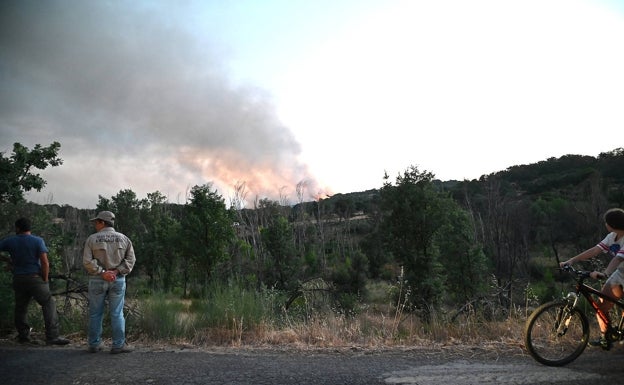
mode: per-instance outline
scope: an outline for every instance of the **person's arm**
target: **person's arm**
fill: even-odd
[[[618,267],[623,260],[622,258],[618,257],[613,257],[604,272],[605,276],[610,276]]]
[[[41,252],[40,255],[41,272],[41,276],[44,282],[48,282],[49,274],[49,265],[48,254],[45,252]]]
[[[571,258],[566,261],[560,263],[561,268],[562,267],[566,265],[569,265],[592,258],[599,254],[603,251],[601,247],[597,245]]]
[[[623,260],[622,258],[618,257],[613,257],[604,272],[594,271],[590,273],[590,277],[594,279],[605,279],[611,276],[612,273],[617,269],[619,265]]]
[[[89,239],[87,239],[83,252],[83,265],[89,275],[95,275],[102,274],[105,270],[99,266],[97,259],[93,255],[93,253],[90,246]]]
[[[128,245],[125,251],[124,257],[120,264],[116,268],[116,269],[120,275],[126,275],[130,273],[135,265],[136,259],[135,253],[133,247],[132,243],[128,238]]]

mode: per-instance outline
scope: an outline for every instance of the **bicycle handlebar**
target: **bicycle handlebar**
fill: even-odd
[[[568,264],[567,264],[562,267],[559,268],[560,271],[563,271],[571,273],[576,275],[583,279],[587,278],[591,278],[590,273],[591,275],[592,271],[579,270],[575,269],[572,265]],[[602,278],[607,278],[605,274],[601,273],[600,274],[604,277]]]

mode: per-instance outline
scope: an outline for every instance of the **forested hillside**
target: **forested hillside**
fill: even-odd
[[[439,181],[430,173],[411,166],[393,180],[388,177],[379,189],[337,195],[315,201],[301,201],[294,205],[263,199],[249,200],[243,184],[237,186],[237,196],[228,203],[208,184],[192,188],[185,204],[172,204],[158,191],[139,198],[129,187],[110,197],[100,197],[96,211],[81,210],[65,205],[37,205],[18,199],[3,199],[0,225],[5,236],[12,233],[14,218],[25,215],[33,218],[36,233],[44,237],[50,249],[53,272],[84,279],[81,262],[82,247],[86,238],[93,230],[88,220],[97,210],[111,210],[117,214],[116,229],[128,235],[133,241],[137,256],[136,270],[130,278],[141,284],[142,294],[170,293],[187,298],[203,297],[214,282],[234,284],[256,291],[270,289],[285,293],[289,305],[312,281],[330,294],[334,308],[355,312],[367,299],[369,283],[382,281],[404,289],[393,294],[406,310],[415,312],[427,320],[435,309],[441,307],[460,308],[464,304],[485,298],[505,310],[525,301],[527,287],[543,299],[552,294],[548,286],[553,280],[555,258],[563,259],[594,245],[606,234],[600,215],[610,207],[624,207],[624,149],[619,148],[596,157],[568,155],[528,165],[520,165],[470,181]],[[8,272],[2,275],[1,298],[8,298],[10,289]],[[2,301],[4,310],[8,310],[7,301]]]

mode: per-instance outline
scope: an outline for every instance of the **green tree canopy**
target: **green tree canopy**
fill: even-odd
[[[57,142],[53,142],[50,146],[43,147],[39,143],[31,150],[19,143],[14,143],[13,148],[13,154],[9,157],[5,157],[4,153],[0,153],[0,203],[17,203],[24,200],[23,193],[33,190],[40,191],[45,186],[46,182],[40,175],[32,172],[33,168],[42,170],[50,166],[57,166],[61,165],[63,161],[57,156],[61,145]]]
[[[460,208],[447,193],[439,189],[433,182],[433,175],[428,172],[420,172],[416,167],[412,166],[396,179],[395,185],[386,182],[381,191],[381,206],[383,213],[383,230],[387,247],[405,270],[405,279],[409,288],[411,305],[423,311],[426,317],[431,307],[439,305],[446,291],[450,291],[451,297],[461,300],[474,296],[482,289],[483,273],[486,269],[486,261],[478,244],[474,238],[474,228],[467,213]]]
[[[216,265],[228,257],[227,253],[228,247],[233,240],[235,235],[233,228],[233,219],[231,214],[227,209],[223,199],[216,191],[211,190],[211,184],[195,186],[190,191],[190,201],[185,207],[185,215],[181,223],[184,236],[184,243],[183,247],[187,254],[188,262],[187,266],[200,283],[205,286],[209,281]]]
[[[293,228],[283,216],[277,216],[269,225],[261,230],[262,241],[271,258],[268,260],[265,279],[271,284],[280,289],[293,290],[297,285],[298,272],[301,270],[301,262],[297,256],[293,236]]]

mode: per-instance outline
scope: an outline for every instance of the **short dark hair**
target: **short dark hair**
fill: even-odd
[[[23,217],[16,220],[15,223],[16,232],[21,233],[31,231],[31,221],[27,218]]]
[[[103,223],[104,225],[104,227],[114,227],[114,223],[113,222],[100,219],[96,219],[96,222],[98,222],[98,221]]]
[[[619,208],[612,208],[607,211],[604,216],[605,223],[615,230],[624,230],[624,210]]]

